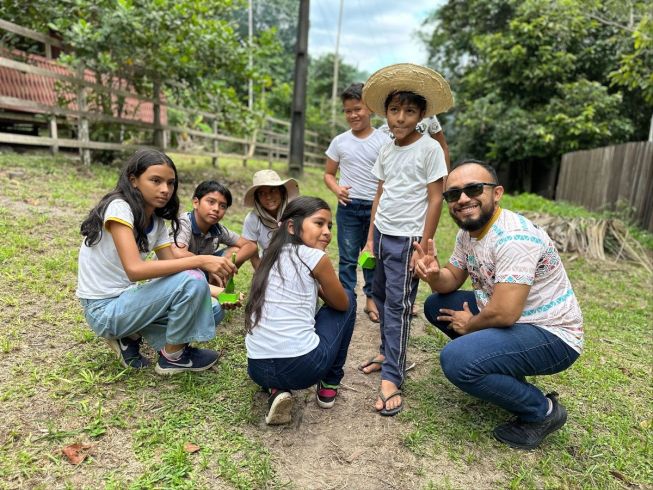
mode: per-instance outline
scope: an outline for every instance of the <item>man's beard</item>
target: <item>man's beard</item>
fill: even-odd
[[[486,210],[481,203],[480,208],[481,213],[479,217],[474,219],[470,218],[462,220],[457,217],[451,207],[449,210],[450,215],[456,224],[462,229],[469,232],[474,232],[481,229],[489,222],[493,215],[496,207],[492,201],[490,208]]]

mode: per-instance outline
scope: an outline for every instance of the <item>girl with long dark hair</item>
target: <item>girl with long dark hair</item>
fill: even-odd
[[[166,375],[186,371],[200,371],[210,368],[218,360],[218,353],[212,350],[190,347],[189,342],[211,340],[215,335],[215,328],[222,315],[221,308],[212,306],[208,284],[200,269],[226,277],[237,270],[228,258],[202,255],[177,259],[173,257],[164,219],[171,220],[174,240],[179,228],[178,218],[179,202],[177,195],[178,179],[175,165],[167,155],[153,148],[138,151],[130,157],[119,178],[116,188],[101,199],[81,225],[81,233],[84,237],[79,256],[77,295],[80,299],[88,325],[97,335],[105,339],[124,367],[143,368],[150,363],[139,351],[143,338],[160,353],[155,369],[157,373]],[[147,260],[152,252],[158,260]]]
[[[321,199],[313,197],[299,197],[288,203],[254,276],[245,313],[248,372],[251,378],[270,394],[268,401],[269,409],[266,419],[267,424],[281,424],[291,421],[292,401],[291,389],[304,389],[317,384],[317,404],[323,408],[331,408],[335,402],[354,326],[356,305],[355,295],[343,288],[325,251],[331,239],[332,216],[328,204]],[[318,293],[325,303],[318,311],[317,306]]]

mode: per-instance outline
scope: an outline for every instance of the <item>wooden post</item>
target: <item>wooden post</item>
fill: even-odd
[[[211,160],[211,164],[215,167],[218,163],[218,150],[219,152],[218,143],[218,139],[213,137],[213,154],[215,155]],[[218,136],[218,116],[215,116],[211,125],[213,129],[213,136]]]
[[[161,91],[160,81],[155,81],[153,84],[153,93],[155,101],[153,105],[153,121],[154,127],[153,142],[154,146],[165,152],[166,147],[166,143],[161,124],[161,107],[160,103]]]
[[[308,63],[308,38],[309,20],[310,0],[299,0],[299,15],[294,78],[294,85],[292,107],[292,124],[290,130],[289,155],[289,172],[292,177],[301,177],[303,171],[304,149],[304,137],[306,110],[306,98]]]
[[[90,149],[85,146],[90,141],[89,134],[89,121],[84,115],[87,109],[86,102],[86,89],[84,85],[84,67],[80,66],[78,69],[79,85],[77,96],[77,101],[78,109],[81,114],[78,120],[78,141],[80,142],[80,146],[79,150],[81,163],[86,166],[90,166],[91,160]]]
[[[54,140],[54,144],[50,148],[52,154],[57,154],[59,150],[58,139],[58,130],[57,126],[56,115],[52,114],[49,118],[49,136]]]

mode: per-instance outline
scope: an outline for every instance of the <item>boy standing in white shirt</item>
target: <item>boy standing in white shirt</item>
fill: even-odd
[[[392,141],[388,134],[371,126],[371,113],[362,100],[363,83],[357,83],[349,86],[341,95],[345,117],[351,129],[335,137],[326,151],[327,158],[324,176],[326,186],[339,198],[336,216],[339,257],[339,278],[344,288],[353,292],[357,282],[357,258],[367,241],[373,200],[376,192],[378,180],[372,173],[372,168],[382,146]],[[365,311],[372,322],[379,323],[379,314],[372,298],[372,288],[373,270],[363,269],[364,283],[363,291],[366,297]],[[337,170],[340,169],[340,180],[336,179]]]
[[[381,149],[372,171],[379,180],[373,205],[366,249],[373,252],[377,261],[373,285],[373,297],[379,311],[381,326],[381,343],[379,355],[372,362],[381,363],[381,386],[375,408],[383,416],[394,416],[404,408],[401,389],[405,377],[407,343],[410,330],[410,314],[417,295],[418,278],[413,275],[417,254],[413,252],[413,243],[417,241],[424,247],[435,234],[442,207],[443,178],[447,175],[444,153],[438,141],[418,133],[416,126],[424,117],[448,110],[454,104],[447,82],[437,73],[427,68],[410,64],[398,64],[381,69],[369,78],[363,92],[363,100],[370,109],[379,114],[385,113],[389,128],[396,139]]]

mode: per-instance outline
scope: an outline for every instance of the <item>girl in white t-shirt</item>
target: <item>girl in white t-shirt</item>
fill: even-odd
[[[251,378],[270,394],[268,401],[269,409],[266,419],[267,424],[281,424],[291,421],[292,399],[290,390],[307,388],[317,383],[317,404],[323,408],[330,408],[334,405],[354,326],[356,305],[355,295],[343,288],[325,251],[331,239],[332,215],[327,202],[315,197],[299,197],[289,203],[281,217],[277,228],[254,276],[245,313],[248,372]],[[318,294],[326,304],[317,310]]]
[[[282,180],[275,171],[266,169],[256,172],[253,177],[253,183],[247,191],[244,197],[244,206],[255,208],[245,218],[243,226],[242,238],[249,240],[257,245],[256,251],[251,258],[252,266],[257,270],[260,260],[258,246],[263,253],[269,245],[273,231],[277,228],[279,219],[283,214],[288,202],[299,195],[298,183],[292,178]]]
[[[212,306],[208,284],[200,269],[226,277],[236,272],[236,268],[228,258],[204,255],[175,259],[172,254],[164,219],[172,221],[173,239],[177,237],[179,202],[177,195],[178,179],[175,165],[168,156],[155,149],[138,150],[128,161],[119,178],[116,188],[101,199],[81,225],[81,234],[85,237],[80,249],[77,294],[83,307],[86,320],[93,331],[107,341],[124,367],[143,368],[150,363],[139,351],[143,338],[160,353],[155,369],[157,373],[165,375],[186,371],[200,371],[210,368],[218,360],[218,353],[212,350],[190,347],[189,342],[211,340],[215,335],[215,328],[222,315],[219,305]],[[152,251],[158,260],[147,260]]]

